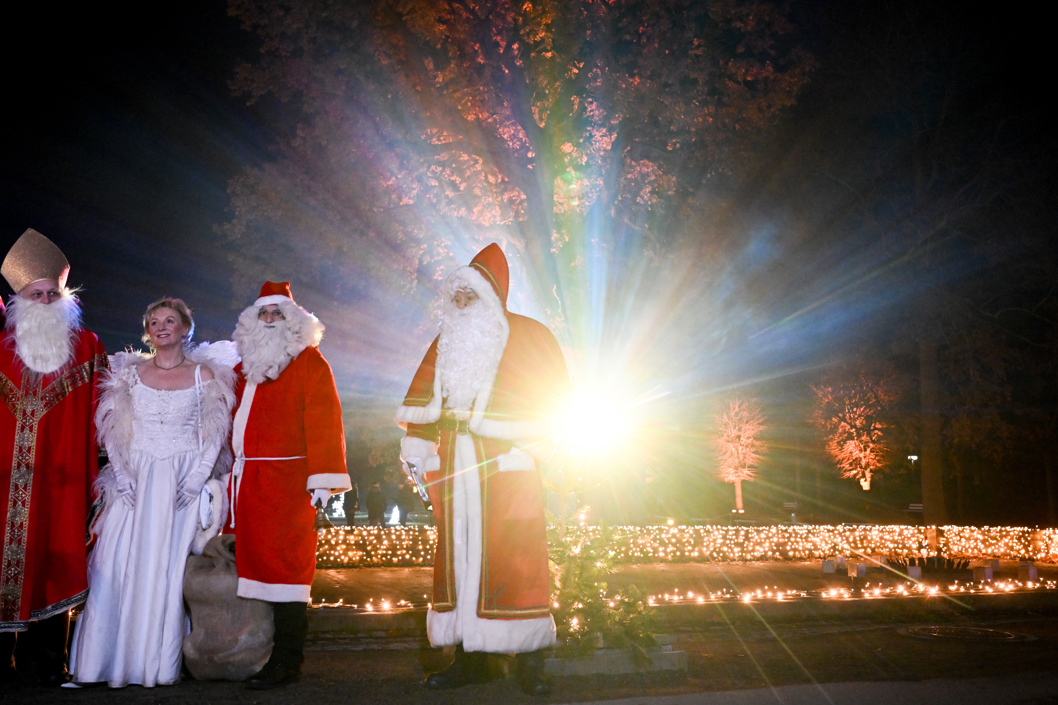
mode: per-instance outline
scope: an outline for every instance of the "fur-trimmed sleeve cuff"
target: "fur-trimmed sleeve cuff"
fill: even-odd
[[[308,476],[306,487],[308,492],[318,489],[328,489],[333,494],[344,492],[351,489],[351,483],[349,475],[345,473],[321,473]]]
[[[554,422],[541,420],[505,421],[487,418],[476,419],[472,418],[470,422],[470,430],[477,435],[497,439],[513,441],[533,441],[538,439],[551,438],[556,434],[556,428]]]
[[[437,454],[438,448],[436,443],[420,438],[413,436],[407,436],[401,440],[401,451],[400,456],[402,460],[406,460],[410,458],[419,458],[424,460]]]

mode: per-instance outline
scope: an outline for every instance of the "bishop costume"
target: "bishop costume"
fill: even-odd
[[[3,521],[2,558],[0,562],[0,632],[43,631],[38,637],[38,670],[52,684],[65,680],[66,611],[87,599],[86,522],[93,500],[92,486],[97,474],[97,447],[93,417],[97,401],[97,376],[109,366],[105,350],[95,334],[79,326],[80,312],[76,299],[65,287],[70,266],[59,249],[44,236],[30,228],[20,237],[3,262],[1,273],[17,293],[41,281],[55,281],[57,301],[40,303],[13,297],[11,315],[0,341],[0,493]],[[48,344],[33,346],[28,325],[21,341],[15,324],[21,308],[47,306],[49,311],[59,312],[64,323],[49,327]],[[15,642],[5,640],[0,655],[7,660]]]

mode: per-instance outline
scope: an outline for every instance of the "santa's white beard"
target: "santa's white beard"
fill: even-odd
[[[52,373],[66,365],[73,357],[75,349],[75,331],[80,327],[81,311],[77,297],[65,291],[62,296],[50,304],[33,301],[16,295],[8,301],[6,329],[14,329],[15,351],[25,366],[34,372],[42,374]]]
[[[450,301],[446,301],[443,312],[443,322],[438,345],[438,371],[446,408],[463,411],[470,410],[477,395],[485,388],[491,386],[507,343],[508,330],[504,320],[497,319],[496,315],[483,301],[479,300],[461,310]]]
[[[244,375],[251,382],[259,384],[268,379],[277,379],[283,371],[307,346],[318,346],[323,336],[324,326],[316,317],[291,301],[279,302],[279,307],[285,318],[272,324],[266,324],[258,319],[260,307],[250,306],[241,313],[233,335],[242,361]]]
[[[254,310],[252,323],[244,327],[241,316],[234,335],[242,362],[242,370],[248,381],[259,384],[268,379],[277,379],[283,371],[301,350],[294,351],[295,344],[294,335],[287,321],[278,321],[270,325],[258,320]]]

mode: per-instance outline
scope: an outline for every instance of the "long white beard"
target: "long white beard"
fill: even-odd
[[[286,319],[268,325],[258,319],[259,307],[250,306],[241,313],[233,336],[241,358],[243,373],[248,381],[259,384],[268,379],[277,379],[285,369],[306,347],[318,345],[322,338],[324,327],[316,317],[292,303],[281,303],[280,307]]]
[[[81,325],[81,312],[78,300],[73,294],[66,292],[50,305],[25,299],[17,295],[11,298],[8,304],[6,329],[14,329],[15,349],[18,356],[26,367],[39,374],[49,374],[63,367],[73,358],[75,350],[75,332]]]
[[[439,339],[437,369],[440,376],[442,395],[446,398],[445,407],[462,411],[470,410],[477,395],[492,384],[507,343],[507,327],[483,301],[479,300],[461,310],[447,300],[443,312],[443,323]]]

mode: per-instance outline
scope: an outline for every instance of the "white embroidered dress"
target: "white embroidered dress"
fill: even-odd
[[[88,566],[89,594],[85,609],[77,623],[70,658],[72,679],[78,683],[107,682],[110,686],[171,684],[180,680],[182,644],[187,628],[182,591],[185,565],[196,530],[198,501],[177,509],[178,488],[185,478],[206,466],[212,468],[220,446],[202,447],[200,419],[204,390],[218,381],[201,382],[200,370],[196,367],[196,386],[176,391],[152,389],[141,382],[133,364],[129,374],[132,414],[127,470],[136,488],[133,509],[120,500],[110,502],[100,520],[99,539],[90,556]]]

